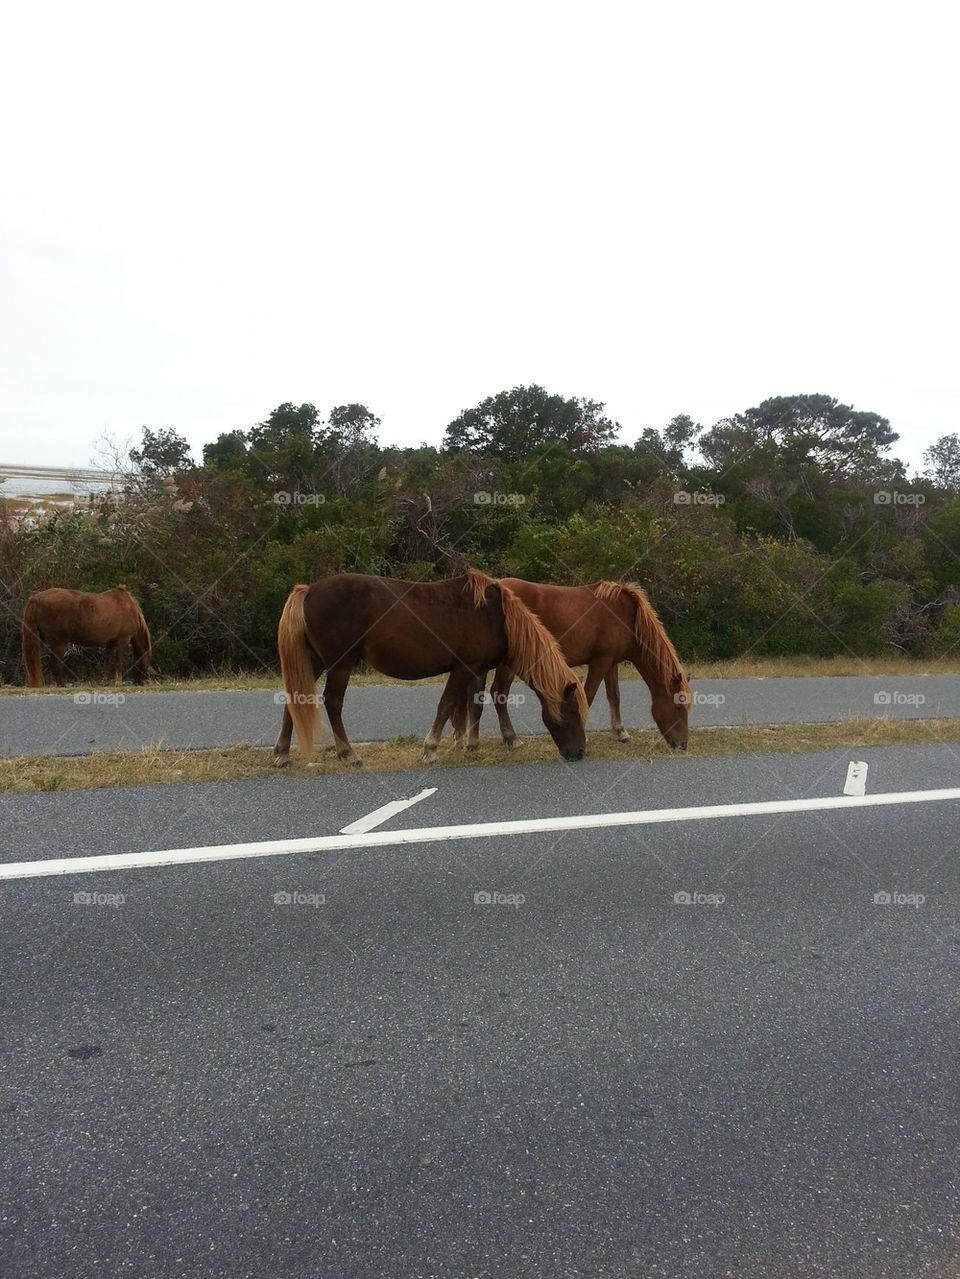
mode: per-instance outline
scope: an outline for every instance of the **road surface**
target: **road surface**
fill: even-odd
[[[0,1272],[20,1279],[101,1276],[587,1276],[946,1276],[960,1268],[958,1037],[960,800],[491,837],[0,881],[2,1071],[0,1091]],[[387,801],[438,789],[377,829],[391,831],[483,822],[841,795],[848,752],[691,759],[324,777],[0,797],[1,869],[24,861],[331,835]],[[867,794],[958,786],[960,759],[953,746],[866,749]]]
[[[120,702],[113,688],[69,689],[62,695],[0,697],[0,754],[82,754],[121,747],[134,749],[159,743],[174,748],[272,744],[278,734],[283,694],[265,690],[243,691],[139,693],[123,688]],[[898,718],[938,718],[960,716],[960,676],[795,678],[697,681],[693,685],[696,702],[691,711],[691,726],[831,722],[865,716],[887,715]],[[432,722],[441,691],[439,685],[349,687],[343,710],[348,734],[354,742],[388,740],[407,735],[424,738]],[[622,708],[627,728],[651,728],[648,689],[641,681],[622,681]],[[523,699],[509,710],[520,735],[544,732],[538,701],[522,683],[515,683],[512,695]],[[591,711],[590,727],[601,731],[610,725],[602,688]],[[481,730],[490,735],[498,731],[493,707],[485,708]]]

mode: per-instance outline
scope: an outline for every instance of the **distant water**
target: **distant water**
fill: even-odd
[[[69,494],[79,496],[108,490],[115,485],[119,478],[107,472],[85,468],[58,468],[41,466],[13,465],[0,464],[0,496],[11,497],[43,497],[55,494]]]

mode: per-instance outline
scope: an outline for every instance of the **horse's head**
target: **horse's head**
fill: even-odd
[[[584,756],[586,744],[585,717],[584,710],[585,703],[581,684],[575,681],[566,684],[557,707],[557,715],[552,714],[548,703],[541,697],[543,721],[562,756],[569,761],[580,761]]]
[[[668,686],[657,686],[652,693],[651,702],[651,713],[664,739],[671,748],[686,751],[688,747],[688,718],[689,708],[692,703],[692,689],[681,671],[677,671]]]

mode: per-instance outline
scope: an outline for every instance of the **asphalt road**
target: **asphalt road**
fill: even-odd
[[[83,754],[120,747],[133,749],[159,743],[176,749],[240,745],[273,745],[282,713],[282,695],[266,690],[175,693],[141,693],[122,689],[119,702],[113,688],[70,689],[62,695],[0,697],[0,755]],[[960,716],[960,677],[950,675],[919,677],[842,677],[696,681],[691,725],[835,722],[853,717],[887,715],[897,718],[938,718]],[[440,685],[355,687],[348,689],[344,709],[346,730],[354,742],[388,740],[410,734],[424,738],[432,722],[440,694]],[[628,728],[651,727],[647,685],[635,680],[622,682],[622,711]],[[509,709],[520,734],[544,733],[538,702],[523,683],[515,683],[512,694],[523,700]],[[591,728],[604,729],[610,724],[602,688],[591,711]],[[485,709],[481,730],[492,735],[498,731],[493,707]]]
[[[464,1276],[946,1276],[960,1271],[958,1165],[958,801],[532,835],[1,882],[0,1274],[22,1276]],[[848,754],[663,760],[330,777],[1,797],[2,862],[333,833],[386,801],[437,784],[437,793],[388,822],[388,828],[841,794]],[[960,756],[952,746],[867,749],[868,792],[957,786]],[[516,905],[475,905],[478,891],[524,896]],[[675,904],[677,891],[724,898],[715,904]],[[876,906],[878,891],[916,900]],[[276,892],[305,899],[276,905]]]

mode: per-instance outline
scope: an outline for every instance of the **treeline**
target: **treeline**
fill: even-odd
[[[393,448],[378,443],[380,421],[364,404],[337,406],[324,419],[313,405],[282,404],[263,423],[223,435],[204,448],[202,464],[193,464],[186,442],[173,431],[144,429],[122,494],[27,518],[6,507],[0,531],[0,668],[5,683],[20,680],[18,622],[28,593],[56,584],[94,591],[123,583],[139,598],[155,635],[155,668],[167,675],[231,668],[274,667],[276,622],[291,585],[343,570],[421,579],[454,575],[470,564],[493,573],[567,584],[619,577],[644,584],[685,659],[757,654],[947,654],[960,640],[960,439],[948,434],[926,453],[926,474],[909,480],[902,463],[887,455],[897,438],[886,419],[823,396],[778,397],[705,429],[683,415],[627,444],[615,443],[619,430],[598,402],[550,395],[539,387],[519,387],[485,401],[449,424],[441,447]]]

